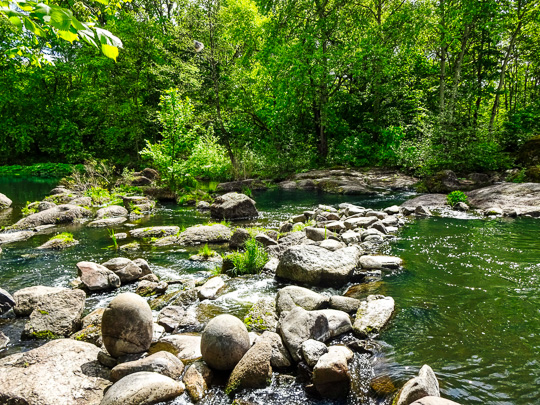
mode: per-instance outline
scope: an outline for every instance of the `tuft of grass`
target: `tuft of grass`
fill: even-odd
[[[297,223],[293,226],[292,231],[293,232],[301,231],[305,229],[306,227],[311,226],[316,226],[316,224],[315,220],[310,220],[304,223]]]
[[[231,275],[236,276],[248,274],[259,274],[268,260],[268,254],[265,250],[262,244],[258,242],[255,238],[252,237],[245,242],[244,252],[235,252],[225,257],[227,259],[231,261],[234,266],[234,268],[230,270]]]
[[[60,240],[64,242],[69,243],[73,242],[74,240],[73,234],[67,232],[63,232],[51,238],[50,240]]]
[[[205,244],[204,246],[199,249],[198,254],[199,255],[207,259],[216,255],[217,253],[210,248],[209,248],[208,244]]]
[[[26,205],[22,208],[21,212],[24,218],[25,217],[26,217],[37,212],[37,203],[39,202],[33,202],[27,201]]]
[[[92,187],[87,190],[84,193],[85,196],[91,197],[93,203],[99,205],[105,204],[111,200],[111,195],[108,190],[101,187]]]
[[[112,241],[113,241],[113,245],[107,247],[109,248],[113,248],[114,250],[118,250],[119,247],[117,241],[116,235],[114,229],[107,228],[107,230]]]
[[[447,202],[452,208],[459,203],[462,202],[466,204],[468,203],[468,199],[467,196],[461,191],[457,190],[452,192],[447,195]]]

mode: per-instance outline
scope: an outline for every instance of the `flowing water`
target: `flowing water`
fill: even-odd
[[[461,219],[436,217],[416,220],[407,225],[389,251],[403,258],[406,264],[402,270],[388,274],[370,291],[392,296],[396,302],[396,313],[388,328],[378,337],[382,348],[378,356],[357,355],[354,362],[355,387],[347,402],[357,404],[388,404],[388,399],[369,394],[369,379],[374,371],[377,376],[388,376],[398,387],[414,375],[423,364],[429,364],[439,377],[443,396],[465,404],[540,404],[540,221],[532,219],[482,219],[466,216]],[[83,260],[102,262],[119,255],[108,246],[112,244],[106,229],[87,228],[83,225],[70,225],[61,229],[73,233],[80,244],[65,251],[45,253],[34,249],[58,231],[54,229],[23,242],[3,246],[0,256],[0,287],[12,292],[31,285],[67,285],[76,275],[76,262]],[[344,196],[302,191],[270,190],[253,194],[262,216],[255,223],[276,228],[279,221],[320,204],[334,205],[345,202],[376,208],[399,204],[409,197],[403,193],[377,196]],[[274,295],[279,286],[272,278],[247,277],[233,280],[225,294],[197,311],[202,319],[222,312],[242,316],[259,297]],[[144,257],[157,275],[165,279],[191,278],[200,279],[208,275],[209,266],[187,260],[197,249],[144,248],[138,251],[121,253],[128,258]],[[0,225],[11,224],[20,217],[20,210],[26,202],[42,199],[57,182],[38,178],[0,178],[0,191],[14,200],[13,210],[0,217]],[[242,393],[242,398],[258,403],[275,404],[282,403],[295,404],[314,402],[307,397],[300,384],[291,377],[276,375],[270,388]],[[177,225],[185,227],[210,221],[208,216],[191,209],[171,204],[160,206],[155,215],[133,222],[131,226]],[[25,321],[4,318],[0,319],[0,330],[11,338],[9,347],[0,351],[0,357],[37,346],[42,342],[18,340]],[[113,293],[94,294],[87,299],[87,311],[107,305]],[[214,389],[202,403],[225,404],[231,401],[218,389]],[[185,394],[175,400],[174,404],[190,403]],[[120,291],[134,291],[134,285],[122,286]],[[131,229],[125,225],[114,229],[119,232]]]

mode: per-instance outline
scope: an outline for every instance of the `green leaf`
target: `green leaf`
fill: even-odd
[[[109,1],[107,0],[94,0],[97,2],[104,5],[108,5],[109,3]]]
[[[112,59],[116,61],[117,55],[118,57],[119,52],[118,48],[116,46],[112,46],[107,44],[102,44],[102,51],[105,56]]]
[[[26,17],[24,19],[24,25],[27,30],[38,36],[45,37],[46,34],[44,30],[40,27],[35,24],[30,18]]]
[[[59,30],[64,31],[68,31],[71,25],[73,16],[72,12],[70,10],[64,9],[53,5],[51,15],[51,25]]]
[[[100,43],[105,45],[109,45],[115,47],[122,47],[122,43],[121,40],[108,31],[97,27],[95,29],[97,37]]]
[[[50,15],[52,11],[51,7],[43,3],[39,3],[34,9],[34,10],[31,14],[31,16],[35,16],[41,20],[42,22],[49,23],[51,19]]]
[[[58,36],[65,40],[70,42],[71,43],[76,40],[78,40],[78,35],[69,31],[58,30]]]
[[[14,25],[16,26],[18,30],[21,30],[22,28],[22,23],[20,17],[16,16],[11,16],[13,17],[9,17],[9,21]]]

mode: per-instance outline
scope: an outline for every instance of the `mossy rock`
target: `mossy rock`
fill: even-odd
[[[536,136],[527,141],[521,148],[518,154],[518,161],[526,166],[540,165],[540,135],[536,135]]]
[[[540,165],[536,165],[538,166],[529,167],[526,171],[526,176],[529,181],[534,182],[539,182],[540,184]]]

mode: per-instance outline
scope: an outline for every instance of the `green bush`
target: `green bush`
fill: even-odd
[[[461,191],[457,190],[452,192],[447,195],[447,203],[452,207],[461,202],[468,204],[468,200],[467,196]]]
[[[199,255],[207,259],[216,255],[216,252],[209,248],[208,244],[205,244],[200,250],[199,248],[198,255]]]
[[[237,276],[247,274],[259,274],[262,269],[268,260],[268,254],[265,250],[262,244],[257,241],[252,237],[245,242],[245,250],[243,253],[237,252],[231,254],[225,257],[233,263],[234,267],[230,272],[232,276]]]

